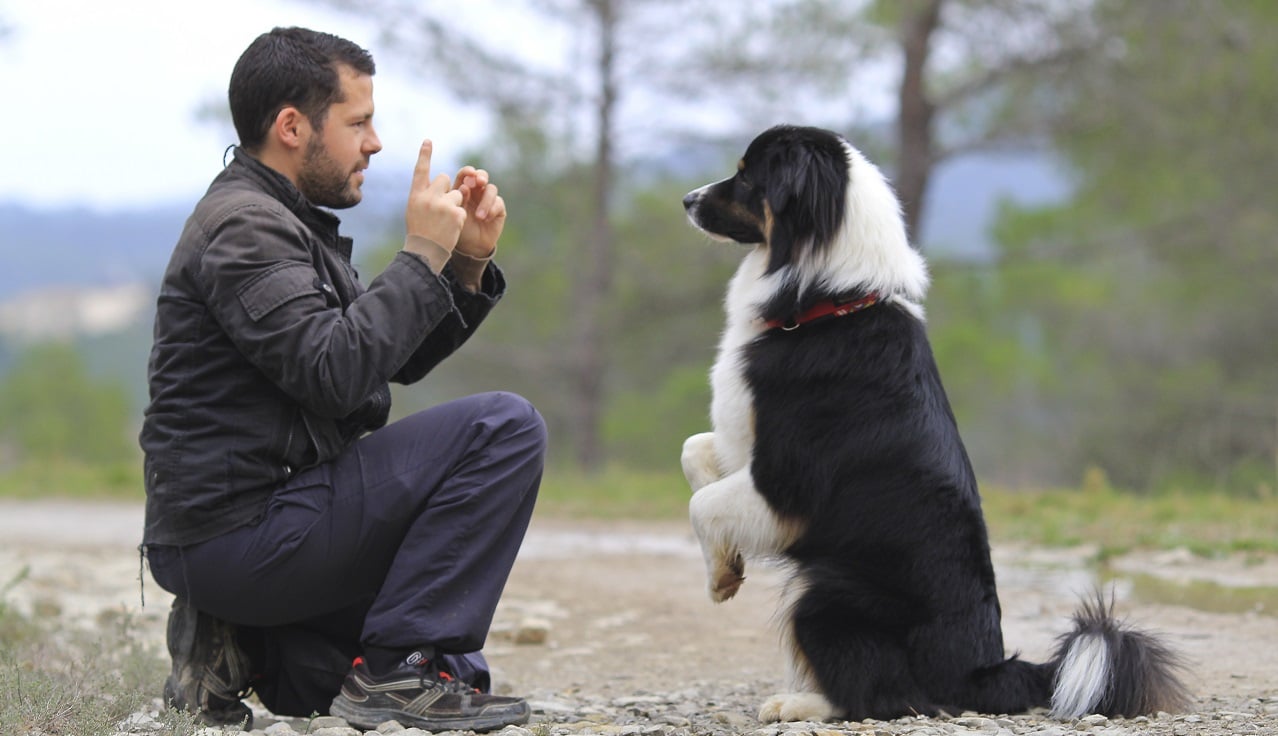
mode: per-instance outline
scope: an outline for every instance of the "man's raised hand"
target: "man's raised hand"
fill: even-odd
[[[455,189],[463,193],[463,206],[468,214],[457,245],[457,252],[477,258],[486,258],[492,255],[503,230],[506,218],[506,206],[495,185],[490,182],[488,171],[467,166],[460,170],[454,181]]]
[[[424,238],[435,243],[450,252],[455,248],[467,220],[467,210],[464,206],[465,192],[451,188],[450,178],[445,174],[440,174],[432,179],[430,171],[433,145],[429,139],[422,144],[414,171],[405,215],[406,233]]]

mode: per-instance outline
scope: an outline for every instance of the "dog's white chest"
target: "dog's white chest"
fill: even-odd
[[[762,281],[766,263],[766,253],[758,248],[746,256],[730,283],[726,299],[726,326],[720,342],[717,358],[711,372],[712,401],[711,419],[715,434],[715,448],[723,472],[728,473],[746,466],[750,463],[755,434],[753,397],[745,377],[746,360],[745,349],[762,332],[762,327],[755,318],[759,302],[765,292]]]

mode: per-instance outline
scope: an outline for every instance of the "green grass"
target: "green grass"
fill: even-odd
[[[1097,545],[1103,558],[1134,549],[1166,549],[1184,547],[1206,557],[1236,552],[1278,553],[1278,500],[1263,497],[1247,498],[1215,492],[1174,492],[1140,495],[1105,488],[1069,489],[1023,492],[987,488],[983,492],[983,506],[993,540],[1013,540],[1048,546]]]
[[[549,468],[544,477],[537,503],[537,513],[542,516],[575,518],[666,520],[685,518],[691,491],[680,472],[647,472],[618,468],[610,468],[593,475],[566,468]]]
[[[29,461],[20,464],[0,467],[0,498],[29,499],[48,498],[141,501],[145,498],[142,475],[142,460],[101,465],[94,465],[68,460]]]
[[[62,736],[99,736],[117,732],[119,721],[147,706],[158,691],[168,665],[161,654],[142,644],[128,616],[103,618],[94,632],[52,628],[11,608],[6,598],[10,590],[24,582],[25,572],[0,586],[0,734],[35,733]],[[161,720],[165,729],[156,733],[162,736],[184,736],[195,732],[189,716],[174,713]]]
[[[1184,547],[1204,556],[1239,551],[1278,553],[1278,499],[1264,496],[1245,497],[1213,491],[1184,491],[1138,495],[1110,488],[1101,478],[1090,477],[1085,488],[1023,491],[987,486],[982,489],[983,505],[993,539],[1051,546],[1097,545],[1105,556],[1137,548],[1162,549]],[[594,475],[559,466],[548,468],[540,491],[537,513],[542,517],[607,519],[672,520],[685,519],[690,490],[678,469],[645,472],[614,466]],[[141,461],[100,467],[65,462],[33,463],[0,470],[0,498],[65,498],[142,502]]]
[[[1250,498],[1210,491],[1133,494],[1093,483],[1085,489],[1022,491],[988,486],[982,489],[983,506],[992,538],[1049,546],[1096,545],[1104,556],[1139,548],[1165,549],[1185,547],[1205,557],[1237,551],[1278,553],[1278,499],[1259,497]],[[538,503],[538,513],[548,517],[622,519],[685,519],[690,491],[679,472],[645,473],[612,468],[596,476],[554,468],[546,473]]]

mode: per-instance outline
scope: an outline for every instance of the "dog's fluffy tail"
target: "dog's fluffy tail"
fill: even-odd
[[[1178,657],[1154,635],[1133,628],[1114,618],[1112,601],[1098,591],[1092,599],[1085,602],[1075,614],[1073,630],[1062,636],[1052,661],[1056,669],[1051,700],[1051,716],[1058,718],[1075,718],[1092,713],[1130,717],[1162,711],[1174,712],[1188,705],[1190,695],[1178,677],[1183,666]]]

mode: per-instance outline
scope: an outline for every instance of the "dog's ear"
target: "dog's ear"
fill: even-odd
[[[793,145],[773,158],[767,178],[765,196],[771,219],[768,235],[769,259],[767,273],[772,273],[789,264],[798,256],[798,249],[806,247],[824,249],[838,232],[845,211],[846,161],[832,161],[825,151],[805,145]]]

